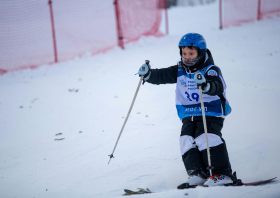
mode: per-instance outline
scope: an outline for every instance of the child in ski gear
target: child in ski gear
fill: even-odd
[[[234,179],[225,142],[221,132],[225,117],[232,111],[226,98],[226,85],[219,67],[215,65],[210,51],[206,46],[206,42],[202,35],[195,33],[188,33],[182,37],[179,43],[179,47],[181,59],[176,65],[167,68],[159,69],[151,69],[150,65],[145,64],[140,67],[138,74],[144,77],[142,81],[154,84],[165,84],[176,83],[176,106],[178,115],[183,123],[180,138],[180,148],[183,162],[189,177],[186,183],[190,186],[203,185],[211,186],[232,183]],[[202,87],[203,97],[208,135],[208,141],[210,149],[212,167],[208,167],[207,146],[204,130],[202,115],[201,103],[197,86],[199,83]],[[213,177],[209,177],[209,170],[206,169],[212,168]],[[202,74],[202,78],[198,79],[198,74]]]

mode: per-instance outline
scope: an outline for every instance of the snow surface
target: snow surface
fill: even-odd
[[[147,198],[214,197],[280,197],[280,184],[279,180],[269,185],[254,187],[225,187],[201,188],[178,191],[176,187],[188,178],[181,159],[179,144],[181,122],[177,116],[174,99],[175,84],[158,86],[146,83],[141,88],[111,163],[108,165],[109,155],[112,151],[135,92],[139,79],[136,73],[145,60],[150,60],[153,68],[162,68],[176,64],[179,59],[178,41],[186,32],[199,32],[206,38],[207,44],[213,55],[216,64],[221,68],[228,87],[227,96],[233,111],[226,119],[222,132],[227,145],[232,167],[244,182],[248,182],[280,176],[280,154],[279,106],[280,86],[279,74],[280,70],[280,18],[272,18],[235,27],[219,30],[218,2],[207,6],[170,8],[169,15],[170,35],[161,38],[147,37],[126,46],[125,51],[117,48],[107,53],[91,57],[87,55],[70,61],[31,70],[24,70],[0,75],[0,198],[61,197],[74,198],[81,197],[85,198],[122,197],[123,189],[149,188],[156,193],[134,196]]]

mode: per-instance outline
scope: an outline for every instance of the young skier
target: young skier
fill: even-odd
[[[234,178],[231,167],[225,142],[221,133],[225,117],[232,111],[226,98],[226,85],[219,67],[214,65],[214,61],[210,51],[206,46],[206,42],[202,35],[195,33],[188,33],[181,38],[179,45],[181,60],[175,65],[167,68],[159,69],[151,69],[150,65],[145,64],[141,66],[138,72],[139,76],[144,76],[144,82],[155,84],[163,84],[176,83],[176,105],[178,116],[183,122],[180,138],[180,148],[183,161],[189,177],[184,185],[191,186],[201,185],[210,186],[222,185],[226,184],[233,183]],[[211,161],[212,167],[208,167],[207,146],[203,123],[201,106],[199,94],[198,84],[202,85],[203,98],[205,111],[208,135],[208,141],[210,149]],[[209,174],[209,168],[212,168],[212,178]],[[200,72],[202,75],[202,79],[197,77]],[[182,188],[181,184],[178,188]]]

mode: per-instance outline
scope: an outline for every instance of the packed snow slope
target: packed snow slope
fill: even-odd
[[[213,55],[216,64],[221,68],[228,87],[227,96],[233,111],[226,119],[222,132],[227,145],[232,167],[244,182],[248,182],[280,176],[280,143],[279,115],[280,109],[280,65],[280,18],[273,18],[219,30],[218,9],[218,2],[206,6],[173,8],[169,10],[170,35],[161,38],[147,37],[126,46],[125,51],[117,48],[107,53],[91,57],[87,55],[67,62],[46,66],[31,70],[24,70],[0,75],[0,198],[27,198],[34,197],[47,198],[51,197],[86,198],[121,197],[125,188],[133,190],[140,188],[147,188],[156,193],[138,196],[155,198],[186,197],[208,197],[220,198],[225,197],[280,197],[280,184],[279,180],[271,184],[257,187],[225,187],[201,188],[176,191],[176,187],[188,178],[181,159],[179,141],[181,122],[177,116],[175,105],[175,84],[158,86],[146,83],[140,87],[137,99],[110,164],[108,156],[112,151],[134,95],[139,79],[136,73],[145,60],[150,60],[151,68],[164,68],[175,64],[180,60],[178,42],[183,35],[189,32],[198,32],[204,36]]]

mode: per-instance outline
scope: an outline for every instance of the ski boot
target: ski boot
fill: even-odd
[[[200,171],[195,171],[195,172],[191,174],[188,178],[188,180],[184,183],[178,186],[177,189],[196,188],[195,187],[199,185],[203,185],[207,180],[207,175],[204,173]]]
[[[208,178],[208,180],[202,185],[206,187],[218,186],[231,185],[233,184],[233,179],[232,181],[231,177],[224,175],[215,175]]]

